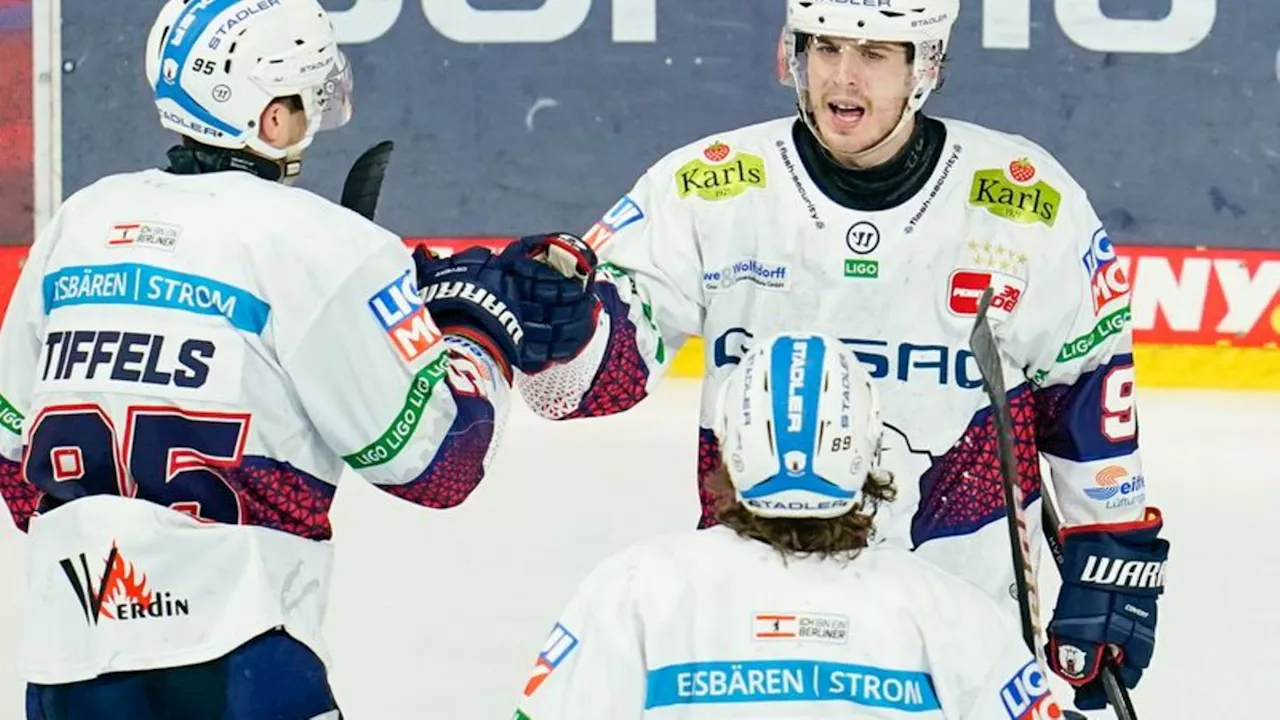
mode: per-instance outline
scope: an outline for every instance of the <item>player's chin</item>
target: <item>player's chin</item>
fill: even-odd
[[[857,155],[870,149],[879,141],[880,135],[868,128],[861,128],[856,130],[839,132],[827,131],[819,125],[819,129],[822,134],[821,138],[828,150],[838,155]]]

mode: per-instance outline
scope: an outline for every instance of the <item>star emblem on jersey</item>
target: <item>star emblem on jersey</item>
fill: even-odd
[[[1009,247],[999,242],[970,240],[967,244],[970,254],[970,262],[974,267],[998,271],[1002,273],[1014,275],[1026,281],[1028,257],[1024,254],[1013,250]]]

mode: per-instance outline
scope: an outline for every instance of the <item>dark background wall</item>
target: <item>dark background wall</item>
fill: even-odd
[[[660,155],[699,136],[792,112],[793,94],[774,80],[774,47],[783,16],[783,0],[469,0],[471,10],[545,10],[512,23],[496,19],[466,26],[457,19],[467,0],[321,0],[330,11],[350,11],[338,21],[356,76],[356,115],[350,126],[319,137],[308,155],[303,185],[335,198],[347,166],[364,147],[387,137],[398,145],[379,215],[384,224],[405,235],[502,235],[553,229],[585,230]],[[1117,241],[1158,244],[1280,248],[1275,210],[1280,191],[1280,85],[1277,80],[1280,4],[1270,0],[1057,0],[1000,0],[964,0],[944,89],[930,101],[929,112],[978,122],[1027,136],[1056,154],[1085,186]],[[63,0],[64,108],[64,189],[68,194],[104,174],[159,164],[169,140],[158,127],[144,78],[141,50],[159,0]],[[1090,5],[1117,20],[1168,20],[1129,28],[1076,20]],[[516,32],[563,35],[551,42],[495,42]],[[655,7],[652,42],[615,42],[614,37],[648,36],[646,8]],[[577,30],[573,12],[589,10]]]

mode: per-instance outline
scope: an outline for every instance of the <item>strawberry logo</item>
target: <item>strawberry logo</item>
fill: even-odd
[[[712,162],[717,163],[724,161],[730,155],[730,147],[718,141],[716,141],[704,150],[704,156]]]
[[[1009,176],[1016,182],[1023,184],[1030,182],[1035,176],[1036,170],[1027,157],[1023,157],[1011,162],[1008,168]]]

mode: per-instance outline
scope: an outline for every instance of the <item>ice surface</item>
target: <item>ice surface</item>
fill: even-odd
[[[491,475],[462,507],[444,512],[414,508],[349,477],[339,491],[333,514],[337,552],[333,598],[327,633],[335,659],[333,681],[346,715],[354,720],[423,717],[478,719],[509,717],[538,649],[575,583],[600,559],[633,541],[663,531],[692,527],[697,517],[694,487],[697,383],[672,380],[653,398],[620,417],[557,424],[543,421],[518,406]],[[1267,691],[1275,649],[1280,642],[1280,554],[1272,528],[1280,494],[1280,394],[1144,391],[1141,418],[1150,501],[1164,510],[1172,552],[1153,666],[1133,697],[1143,720],[1186,718],[1271,718]],[[22,718],[22,687],[15,675],[13,654],[21,624],[23,540],[5,519],[0,536],[0,719]],[[1044,575],[1047,613],[1056,594],[1056,578]]]

